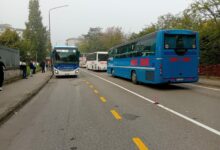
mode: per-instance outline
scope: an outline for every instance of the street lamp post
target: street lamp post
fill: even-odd
[[[51,42],[51,22],[50,17],[51,19],[50,14],[52,10],[53,12],[53,10],[65,7],[68,7],[68,5],[64,5],[60,6],[49,9],[49,34],[50,44]]]

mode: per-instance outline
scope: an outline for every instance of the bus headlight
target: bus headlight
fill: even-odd
[[[59,71],[57,70],[55,70],[55,74],[59,74]]]
[[[76,70],[76,73],[79,73],[79,70]]]

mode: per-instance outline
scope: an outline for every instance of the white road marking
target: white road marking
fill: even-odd
[[[204,86],[192,84],[183,84],[187,86],[192,86],[206,89],[210,90],[219,91],[220,91],[220,89],[216,88],[215,88]]]
[[[194,120],[186,116],[171,109],[160,104],[157,105],[157,106],[165,110],[166,110],[171,113],[176,115],[177,116],[178,116],[190,122],[207,130],[219,136],[220,136],[220,131],[219,131],[204,124]],[[154,101],[141,95],[126,88],[115,83],[101,77],[92,73],[82,70],[85,72],[100,79],[116,86],[136,96],[153,104],[154,104]]]

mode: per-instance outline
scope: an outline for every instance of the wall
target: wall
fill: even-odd
[[[5,73],[5,81],[7,82],[11,80],[13,80],[20,77],[21,75],[21,71],[19,70],[20,62],[20,55],[19,50],[11,49],[3,47],[0,46],[0,56],[2,57],[1,62],[2,60],[5,65],[7,70],[3,73]]]

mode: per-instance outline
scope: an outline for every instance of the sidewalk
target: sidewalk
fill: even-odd
[[[199,79],[198,85],[199,84],[207,86],[211,86],[215,87],[220,88],[220,78],[208,78],[203,76],[202,75]]]
[[[12,84],[3,85],[3,91],[0,91],[0,123],[5,119],[11,115],[12,115],[15,110],[20,108],[22,106],[32,97],[48,82],[52,74],[49,70],[48,72],[44,73],[38,73],[33,76],[34,77],[30,77],[27,79],[23,79],[16,82],[10,83]]]

